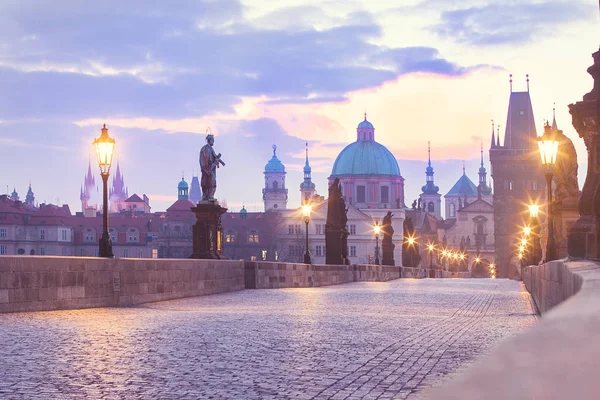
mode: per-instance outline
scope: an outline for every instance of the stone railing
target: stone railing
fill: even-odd
[[[444,278],[471,278],[471,273],[469,272],[457,272],[445,271],[441,271],[441,277]]]
[[[539,312],[543,314],[562,302],[579,291],[583,282],[583,278],[581,274],[573,273],[573,269],[581,272],[581,268],[585,266],[592,266],[596,265],[585,262],[574,262],[566,263],[562,260],[550,262],[539,266],[532,266],[524,267],[522,273],[522,277],[527,289],[531,294],[537,306]]]
[[[554,261],[541,266],[531,266],[524,268],[523,278],[542,314],[540,322],[533,328],[504,342],[447,384],[429,393],[428,399],[596,399],[600,391],[600,381],[598,377],[598,355],[600,350],[597,337],[600,330],[600,264],[588,261],[567,262]]]
[[[30,256],[0,256],[0,312],[34,311],[129,305],[188,297],[235,291],[244,289],[244,272],[243,261],[214,260],[164,259],[115,259],[72,257]]]
[[[415,278],[424,278],[429,276],[429,270],[392,266],[370,265],[314,265],[295,263],[257,262],[245,262],[246,289],[260,289],[306,287],[316,287],[363,281],[388,281],[402,277]]]

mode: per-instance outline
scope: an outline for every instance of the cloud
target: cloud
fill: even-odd
[[[244,19],[244,8],[236,1],[174,2],[108,1],[93,7],[85,7],[76,1],[47,4],[28,0],[0,5],[0,90],[4,95],[0,101],[0,118],[57,117],[75,120],[106,116],[168,118],[196,117],[218,112],[232,112],[241,98],[266,96],[265,104],[309,104],[345,101],[349,92],[378,86],[403,74],[425,72],[451,76],[466,74],[472,67],[465,67],[446,59],[431,47],[392,48],[374,44],[382,35],[382,29],[369,12],[353,13],[338,18],[338,25],[320,29],[308,25],[309,18],[322,11],[314,7],[287,8],[264,17],[264,21],[278,17],[287,22],[295,15],[306,16],[299,25],[258,26]]]
[[[546,1],[542,2],[518,1],[481,5],[444,11],[441,15],[441,21],[432,28],[439,36],[446,37],[461,43],[478,46],[524,44],[538,38],[542,35],[546,37],[558,34],[561,28],[568,22],[588,20],[594,17],[597,12],[591,4],[586,4],[570,1]]]

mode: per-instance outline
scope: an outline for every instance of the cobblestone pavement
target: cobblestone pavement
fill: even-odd
[[[530,298],[519,282],[483,279],[404,279],[379,283],[359,283],[312,289],[249,290],[233,293],[150,304],[128,308],[111,308],[0,315],[0,398],[104,398],[195,399],[200,398],[265,399],[360,399],[419,398],[432,385],[447,379],[453,372],[489,350],[494,344],[535,324]]]

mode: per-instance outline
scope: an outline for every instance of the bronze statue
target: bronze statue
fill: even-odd
[[[202,174],[201,178],[202,198],[203,201],[215,201],[214,195],[217,187],[216,176],[216,168],[218,168],[220,164],[224,166],[225,164],[221,159],[221,153],[216,154],[213,148],[214,142],[214,135],[209,133],[206,137],[207,144],[200,149],[199,162]]]
[[[389,211],[384,217],[382,222],[382,226],[381,230],[383,234],[382,243],[382,265],[395,265],[394,256],[394,250],[395,246],[393,243],[393,238],[394,230],[392,226],[392,220],[393,214]]]

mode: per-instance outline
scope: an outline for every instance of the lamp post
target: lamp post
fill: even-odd
[[[427,247],[430,257],[430,269],[433,269],[433,256],[434,246],[431,242]]]
[[[524,228],[524,233],[526,237],[531,236],[531,261],[530,261],[532,265],[537,265],[541,258],[541,250],[539,234],[539,221],[538,217],[539,213],[539,206],[536,204],[532,204],[528,206],[530,218],[530,225]]]
[[[546,262],[554,260],[557,258],[556,251],[556,244],[554,234],[553,207],[552,206],[552,191],[553,169],[555,164],[558,151],[558,141],[555,140],[554,133],[547,122],[544,128],[544,134],[538,138],[538,144],[543,166],[544,166],[547,183],[547,207],[548,211],[547,215],[548,225],[548,238],[546,252]]]
[[[112,242],[109,235],[108,228],[108,180],[115,144],[115,140],[108,135],[108,130],[104,124],[99,138],[95,139],[93,143],[96,148],[97,158],[103,182],[103,232],[100,240],[99,241],[99,256],[110,258],[114,257],[112,250]]]
[[[376,222],[373,228],[376,240],[375,253],[375,264],[378,265],[380,264],[379,253],[379,236],[381,231],[381,227],[379,223],[380,222]]]
[[[309,249],[309,244],[308,227],[310,219],[312,208],[308,200],[307,196],[304,203],[302,207],[302,212],[304,217],[306,236],[306,250],[304,256],[304,264],[312,264]]]

